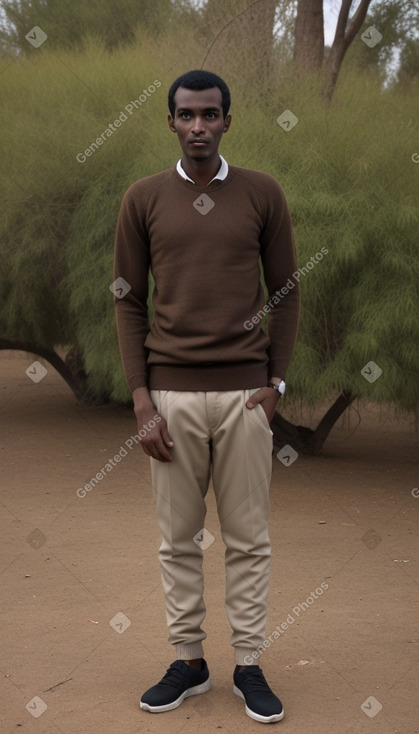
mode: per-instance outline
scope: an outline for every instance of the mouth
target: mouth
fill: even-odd
[[[199,140],[192,140],[189,144],[195,147],[204,147],[208,145],[207,141]]]

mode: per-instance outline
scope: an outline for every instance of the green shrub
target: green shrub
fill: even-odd
[[[417,233],[418,229],[419,165],[411,159],[417,148],[418,97],[405,86],[382,91],[369,73],[342,72],[332,105],[327,109],[319,102],[314,79],[298,83],[271,81],[276,93],[263,97],[232,67],[212,69],[226,78],[232,93],[232,128],[222,141],[221,151],[230,163],[271,173],[283,185],[292,213],[301,274],[302,312],[298,341],[288,376],[291,397],[315,403],[343,389],[380,402],[390,402],[411,410],[418,405],[419,319]],[[0,185],[3,207],[0,240],[0,332],[9,339],[28,340],[50,347],[76,345],[83,353],[91,389],[114,400],[128,399],[117,347],[111,284],[115,223],[123,194],[132,181],[172,166],[180,155],[177,140],[167,127],[167,90],[175,76],[198,65],[203,51],[192,40],[182,56],[182,29],[156,40],[139,31],[137,44],[109,53],[98,41],[88,40],[82,53],[48,50],[47,43],[28,59],[17,60],[4,70],[1,92],[2,166]],[[286,108],[298,116],[298,124],[287,133],[275,121]],[[368,361],[377,362],[384,375],[371,384],[360,373]],[[157,80],[162,84],[137,108],[128,113],[127,107]],[[308,272],[303,269],[324,247],[328,252]],[[105,132],[123,114],[126,118],[107,138]],[[91,146],[103,134],[105,138],[99,147]]]

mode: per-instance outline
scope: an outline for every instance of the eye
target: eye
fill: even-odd
[[[211,119],[215,119],[217,117],[217,113],[214,111],[212,111],[207,113],[207,117]]]

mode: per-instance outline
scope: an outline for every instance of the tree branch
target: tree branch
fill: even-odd
[[[352,0],[342,0],[342,3],[338,18],[334,39],[332,44],[332,48],[345,38],[345,32]]]
[[[345,34],[345,46],[348,47],[352,42],[359,31],[365,19],[371,0],[361,0],[361,1],[354,16],[348,26],[347,32]]]
[[[280,413],[276,412],[271,423],[271,427],[273,434],[273,444],[275,453],[285,445],[289,444],[297,451],[305,454],[316,455],[320,454],[323,446],[329,434],[336,422],[346,409],[352,403],[356,396],[352,394],[348,390],[344,390],[338,397],[320,421],[316,429],[313,430],[305,426],[295,425],[286,420]]]
[[[82,400],[86,398],[86,381],[79,376],[73,373],[57,353],[53,350],[48,349],[38,344],[24,341],[23,342],[0,338],[0,350],[16,350],[21,351],[39,356],[49,362],[57,371],[65,381],[78,399]]]
[[[336,400],[323,417],[314,432],[314,436],[313,437],[316,449],[320,450],[331,430],[340,416],[353,401],[354,401],[355,397],[349,390],[344,390],[340,396]]]

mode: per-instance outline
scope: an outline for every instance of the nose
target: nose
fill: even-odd
[[[203,118],[199,116],[196,116],[193,121],[193,126],[191,130],[191,131],[194,135],[198,135],[204,133],[205,131],[205,127]]]

